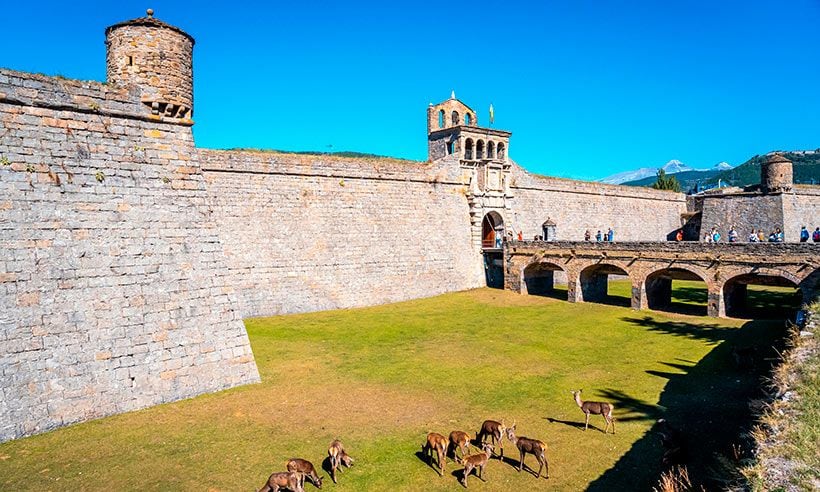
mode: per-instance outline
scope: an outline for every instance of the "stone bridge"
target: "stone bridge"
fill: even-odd
[[[705,283],[708,294],[707,312],[709,316],[722,317],[735,315],[745,304],[747,284],[757,284],[793,287],[801,291],[804,304],[814,300],[820,293],[820,244],[802,243],[721,243],[715,244],[696,242],[627,242],[622,243],[513,241],[504,244],[504,289],[526,294],[548,294],[557,278],[565,276],[567,281],[567,297],[570,302],[601,301],[607,296],[608,275],[619,275],[628,277],[632,285],[631,305],[633,309],[659,309],[671,304],[672,280],[700,280]]]

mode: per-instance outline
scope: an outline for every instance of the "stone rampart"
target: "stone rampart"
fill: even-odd
[[[263,152],[198,150],[206,176],[211,204],[225,249],[232,281],[246,315],[267,315],[378,304],[428,296],[484,285],[481,256],[471,243],[469,215],[464,186],[455,170],[432,164],[383,159],[348,159],[330,156],[311,156]]]
[[[259,380],[242,321],[216,225],[209,208],[204,178],[196,158],[190,126],[147,116],[126,91],[101,85],[0,70],[0,396],[0,442],[75,422],[148,406]]]

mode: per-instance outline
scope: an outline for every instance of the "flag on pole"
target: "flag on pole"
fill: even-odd
[[[493,124],[494,122],[494,109],[492,104],[490,104],[489,109],[489,116],[490,124]]]

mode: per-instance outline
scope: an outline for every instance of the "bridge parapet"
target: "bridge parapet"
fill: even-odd
[[[551,288],[557,271],[563,272],[567,279],[568,301],[575,302],[597,300],[606,295],[606,283],[609,275],[623,275],[632,281],[632,308],[640,309],[661,307],[671,301],[671,280],[703,280],[708,290],[707,312],[711,316],[724,316],[736,310],[744,303],[747,284],[765,284],[797,287],[802,293],[804,302],[808,303],[817,296],[820,282],[820,245],[808,243],[714,243],[692,242],[579,242],[511,241],[504,244],[505,288],[522,294]]]

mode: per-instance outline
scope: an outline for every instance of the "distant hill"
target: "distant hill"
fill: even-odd
[[[725,163],[721,163],[709,170],[693,170],[674,173],[684,191],[690,191],[698,187],[702,189],[715,188],[718,184],[741,187],[755,185],[760,183],[760,172],[761,162],[767,157],[764,155],[756,155],[742,164],[734,168]],[[820,151],[797,151],[795,152],[783,152],[784,156],[793,162],[795,184],[820,184]],[[622,183],[629,186],[637,186],[650,187],[656,182],[656,176],[654,175]]]
[[[761,163],[766,157],[765,155],[756,155],[736,168],[718,173],[701,184],[708,186],[715,186],[719,179],[725,183],[741,187],[759,184]],[[783,155],[793,162],[794,182],[800,184],[820,184],[820,149],[817,151],[783,152]]]
[[[711,182],[711,179],[726,171],[713,169],[714,170],[694,170],[675,173],[674,176],[681,184],[681,189],[685,191],[692,189],[699,183],[703,183],[707,181]],[[656,181],[657,177],[654,173],[652,176],[633,181],[622,183],[623,185],[632,186],[636,186],[651,187]],[[717,179],[713,181],[717,184]]]

